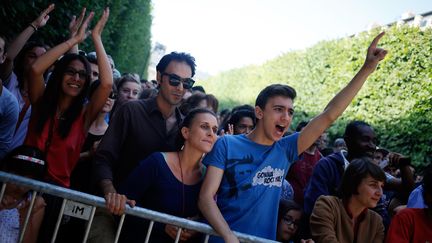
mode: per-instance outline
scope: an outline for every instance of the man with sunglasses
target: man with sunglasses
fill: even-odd
[[[192,87],[194,83],[192,78],[195,73],[195,59],[187,53],[172,52],[161,59],[157,66],[158,95],[154,98],[144,100],[130,101],[120,107],[110,122],[110,125],[95,154],[95,170],[96,182],[100,186],[106,201],[107,208],[111,214],[123,215],[126,203],[132,206],[136,203],[115,191],[117,187],[138,164],[142,160],[155,151],[177,151],[175,140],[183,117],[177,107],[186,91]],[[100,232],[107,236],[107,227],[113,227],[104,223],[92,224],[101,228]],[[107,212],[102,212],[103,216],[114,222],[111,215],[107,215]],[[98,242],[108,242],[108,240],[101,240]],[[97,211],[95,221],[99,217]],[[115,233],[115,227],[111,232]]]

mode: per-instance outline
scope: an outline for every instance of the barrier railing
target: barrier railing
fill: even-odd
[[[32,191],[32,199],[20,233],[19,242],[22,242],[23,238],[31,213],[36,198],[37,192],[45,193],[63,198],[63,201],[51,242],[55,242],[61,220],[64,214],[71,216],[80,218],[88,221],[83,241],[86,242],[97,206],[105,209],[105,202],[104,198],[76,191],[23,177],[7,173],[0,171],[0,181],[4,182],[0,192],[0,203],[6,188],[6,183],[12,183],[30,188]],[[150,221],[147,232],[145,242],[149,241],[154,222],[158,222],[178,226],[178,230],[175,242],[179,242],[182,229],[193,230],[205,234],[205,238],[204,242],[207,243],[210,235],[218,235],[209,225],[202,223],[174,216],[143,208],[137,207],[132,208],[127,206],[125,214],[121,216],[114,243],[117,242],[125,219],[125,215],[131,215],[146,219]],[[260,243],[274,243],[275,241],[237,232],[234,232],[241,242]]]

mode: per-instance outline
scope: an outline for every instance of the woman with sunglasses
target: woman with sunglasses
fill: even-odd
[[[312,237],[317,243],[326,242],[367,242],[382,243],[384,239],[384,228],[383,221],[380,215],[368,208],[375,208],[383,193],[382,187],[386,179],[385,173],[379,166],[375,164],[368,158],[360,158],[352,161],[343,174],[339,190],[340,197],[328,196],[320,196],[316,202],[310,220],[310,226]]]
[[[85,57],[75,54],[65,54],[75,45],[82,42],[86,37],[86,30],[94,14],[90,13],[81,24],[78,31],[68,40],[56,46],[37,59],[32,66],[28,75],[29,83],[29,98],[33,108],[28,131],[25,143],[39,148],[45,153],[48,166],[47,181],[65,187],[70,187],[70,175],[78,160],[82,146],[90,126],[104,106],[112,88],[112,73],[109,62],[102,43],[101,34],[110,13],[107,7],[91,33],[97,54],[101,83],[88,103],[85,102],[86,97],[90,83],[90,65]],[[56,63],[46,87],[45,87],[43,75],[45,71],[53,65],[61,55],[65,55]]]

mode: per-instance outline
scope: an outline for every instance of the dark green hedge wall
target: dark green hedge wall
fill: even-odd
[[[432,62],[431,54],[432,44],[432,29],[423,30],[406,26],[389,28],[379,44],[390,51],[386,58],[369,78],[364,87],[343,115],[329,130],[332,139],[342,135],[346,123],[357,118],[372,124],[380,138],[380,145],[394,151],[412,156],[416,165],[429,163],[432,150]],[[375,30],[370,33],[361,33],[354,37],[330,41],[323,41],[306,50],[290,52],[260,66],[251,66],[222,73],[202,82],[208,92],[216,95],[220,100],[223,107],[232,107],[233,105],[246,103],[253,104],[256,97],[260,90],[271,83],[285,83],[294,87],[298,92],[298,97],[295,102],[296,110],[296,118],[292,124],[297,124],[299,120],[310,118],[323,110],[328,101],[350,80],[363,64],[367,47],[379,30]]]

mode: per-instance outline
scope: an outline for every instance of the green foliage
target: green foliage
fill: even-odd
[[[50,46],[55,46],[68,38],[68,25],[73,15],[79,16],[82,7],[87,7],[87,12],[94,11],[95,15],[91,25],[95,25],[101,15],[102,11],[106,6],[110,6],[110,17],[103,33],[103,39],[106,50],[114,59],[116,64],[116,68],[122,72],[135,72],[141,75],[146,75],[146,71],[151,47],[151,28],[152,20],[151,11],[152,9],[150,0],[72,0],[68,1],[44,0],[2,0],[0,7],[0,33],[5,35],[10,39],[12,39],[40,14],[41,11],[51,3],[55,3],[55,9],[50,15],[50,19],[47,25],[39,30],[38,33],[32,36],[33,39],[40,39]],[[88,52],[93,50],[91,38],[87,38],[87,40],[78,47]]]
[[[346,124],[350,121],[355,119],[367,121],[375,128],[380,140],[380,145],[394,151],[409,155],[413,158],[414,163],[418,165],[427,163],[432,153],[432,145],[431,141],[432,131],[432,61],[431,57],[432,41],[432,32],[430,28],[423,31],[416,28],[404,26],[399,28],[393,27],[387,30],[387,34],[382,38],[380,45],[389,51],[387,56],[368,80],[360,92],[343,115],[329,130],[331,139],[342,135]],[[371,33],[361,33],[356,37],[321,42],[303,51],[296,51],[288,53],[272,60],[260,66],[251,66],[222,73],[201,83],[208,92],[217,96],[223,108],[245,103],[252,104],[260,90],[271,83],[284,83],[292,86],[298,91],[298,97],[295,102],[297,118],[293,121],[293,125],[297,124],[300,119],[309,119],[323,110],[330,99],[352,78],[362,65],[366,54],[367,47],[378,31]]]

